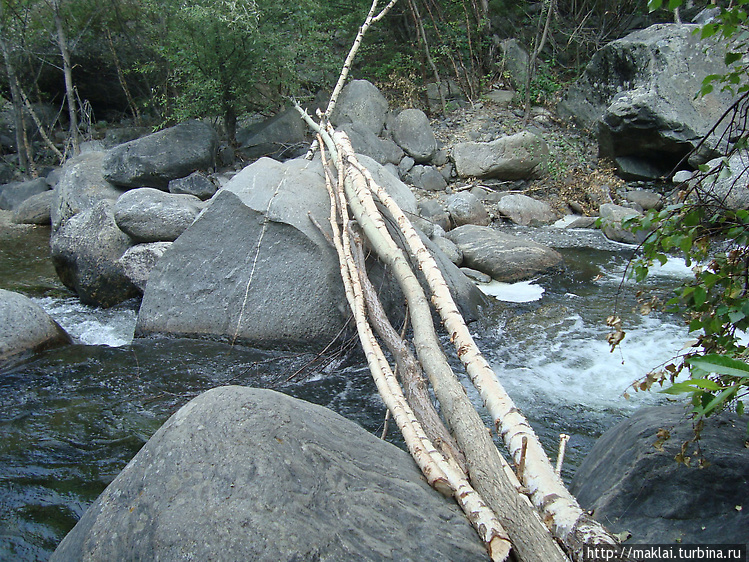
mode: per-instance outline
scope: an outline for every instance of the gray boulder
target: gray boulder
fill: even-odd
[[[458,84],[453,79],[447,79],[440,82],[431,82],[426,84],[427,103],[431,112],[442,112],[445,108],[442,107],[442,99],[449,105],[454,106],[463,106],[467,101],[465,95]]]
[[[470,224],[485,226],[489,225],[491,220],[487,211],[480,199],[468,191],[464,191],[448,196],[446,203],[447,210],[454,226],[460,226]]]
[[[398,164],[403,157],[403,152],[392,140],[386,139],[382,139],[373,133],[371,130],[361,123],[345,123],[338,128],[347,134],[355,152],[359,154],[364,154],[370,157],[379,163],[384,165],[388,163],[394,164]]]
[[[25,200],[14,209],[13,216],[13,221],[17,224],[25,224],[48,225],[51,223],[51,209],[57,197],[53,190],[47,190],[32,196]]]
[[[505,217],[509,219],[513,223],[525,226],[539,226],[553,223],[558,219],[558,215],[548,203],[534,199],[522,194],[510,194],[502,197],[497,204],[497,210]]]
[[[474,531],[454,502],[429,487],[409,455],[330,410],[269,390],[232,386],[209,390],[184,406],[163,425],[99,497],[54,552],[51,561],[114,560],[127,556],[136,560],[194,560],[279,562],[307,560],[345,561],[356,560],[485,560],[487,555]]]
[[[282,160],[295,157],[306,151],[307,145],[307,128],[298,111],[294,108],[290,108],[267,120],[237,132],[237,141],[239,145],[239,152],[247,158],[252,159],[267,156]]]
[[[636,210],[631,208],[620,206],[612,203],[608,203],[600,206],[599,210],[599,214],[602,232],[608,239],[619,242],[631,244],[636,244],[640,242],[644,239],[645,235],[642,231],[635,233],[623,227],[622,223],[625,219],[642,214]]]
[[[67,287],[76,292],[83,303],[95,306],[110,307],[140,294],[137,288],[125,275],[118,260],[133,243],[131,239],[117,227],[114,217],[113,202],[108,200],[101,200],[92,209],[76,214],[60,227],[51,239],[50,246],[52,260],[59,278]]]
[[[195,172],[185,177],[172,180],[168,183],[168,192],[175,194],[183,194],[195,196],[202,200],[206,200],[213,196],[217,190],[217,186],[210,178],[199,172]]]
[[[644,210],[658,209],[662,207],[663,203],[663,198],[661,195],[654,191],[646,189],[633,189],[628,191],[623,195],[627,201],[638,206]]]
[[[491,142],[469,142],[459,143],[454,146],[452,152],[458,175],[464,177],[495,178],[505,180],[527,179],[538,177],[543,173],[549,154],[549,148],[545,141],[531,132],[525,131],[510,136],[502,137]]]
[[[103,163],[106,153],[102,152],[89,152],[70,159],[64,164],[59,181],[55,189],[56,198],[51,208],[51,220],[53,231],[57,230],[63,223],[76,214],[92,208],[101,200],[116,200],[123,192],[105,179],[103,172]]]
[[[374,180],[390,194],[404,212],[408,214],[417,214],[417,206],[415,197],[408,186],[401,181],[396,174],[391,172],[385,167],[380,165],[373,159],[365,155],[356,155],[359,162],[370,171]]]
[[[197,217],[203,207],[202,201],[193,195],[179,194],[173,194],[152,188],[141,188],[128,191],[118,198],[114,207],[114,216],[118,227],[136,242],[146,242],[173,241],[187,229]]]
[[[749,175],[747,171],[749,160],[749,151],[737,151],[727,161],[727,168],[725,159],[720,158],[708,161],[708,175],[696,186],[697,179],[703,174],[696,173],[693,179],[688,182],[689,186],[695,188],[692,198],[698,196],[704,201],[711,203],[717,203],[730,209],[749,209]]]
[[[323,345],[336,337],[345,322],[345,300],[335,251],[311,220],[310,215],[328,232],[329,202],[320,161],[292,160],[282,163],[263,157],[241,171],[220,190],[200,216],[173,244],[151,272],[137,321],[136,334],[161,333],[199,337],[210,336],[251,342],[258,345],[296,344]],[[376,164],[371,161],[366,164],[373,170]],[[380,172],[396,181],[388,172]]]
[[[360,123],[374,134],[379,135],[383,128],[385,121],[385,116],[388,110],[388,102],[376,86],[365,80],[353,80],[347,85],[342,90],[330,119],[332,124],[337,127],[346,123]]]
[[[450,216],[449,212],[445,209],[441,203],[436,200],[426,199],[419,202],[418,205],[419,215],[424,218],[440,226],[444,231],[448,231],[451,227]]]
[[[406,180],[413,186],[426,191],[445,191],[447,187],[447,182],[440,172],[432,166],[415,165],[404,176]]]
[[[145,291],[146,284],[153,268],[161,257],[171,245],[171,242],[152,242],[137,245],[127,249],[120,259],[118,260],[124,274],[141,292]]]
[[[744,514],[749,496],[749,451],[746,447],[746,419],[729,412],[708,418],[702,431],[699,446],[706,463],[700,466],[693,442],[685,448],[684,455],[691,458],[690,466],[677,463],[675,458],[684,443],[693,437],[692,425],[682,404],[641,408],[629,418],[612,427],[599,438],[576,473],[571,488],[582,507],[589,510],[614,533],[631,533],[630,543],[744,544],[749,536],[749,520]],[[659,430],[666,430],[671,437],[657,446]]]
[[[25,352],[34,352],[71,343],[71,338],[42,308],[26,296],[6,290],[0,288],[0,365]]]
[[[0,209],[9,210],[13,210],[30,197],[49,190],[50,188],[45,178],[35,178],[37,179],[21,182],[14,182],[0,186]]]
[[[104,178],[115,185],[127,187],[151,187],[166,190],[170,180],[187,176],[194,171],[214,167],[218,143],[217,132],[208,124],[193,120],[114,147],[107,154],[103,162]]]
[[[463,258],[462,251],[450,240],[443,236],[435,236],[432,241],[448,258],[453,263],[458,267],[462,264]]]
[[[402,111],[393,119],[389,123],[390,131],[395,142],[418,163],[428,162],[437,151],[437,142],[429,120],[425,113],[418,109],[407,109]]]
[[[559,272],[563,267],[563,258],[559,253],[548,247],[523,238],[510,235],[491,228],[474,225],[464,225],[447,233],[446,237],[456,244],[463,254],[463,266],[480,271],[499,281],[510,282],[526,280],[543,273]]]
[[[717,41],[702,42],[694,32],[697,26],[689,24],[658,24],[610,43],[594,56],[580,79],[570,89],[558,108],[561,116],[574,119],[581,125],[598,133],[600,156],[613,160],[624,179],[653,179],[669,173],[678,162],[695,147],[731,103],[731,95],[716,91],[704,97],[695,98],[707,74],[723,72],[726,47]],[[724,131],[718,130],[710,139],[700,161],[692,161],[693,166],[715,155],[715,148],[722,152],[726,148],[717,146],[719,136]]]

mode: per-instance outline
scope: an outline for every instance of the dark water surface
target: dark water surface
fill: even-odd
[[[382,430],[384,407],[360,355],[353,352],[322,364],[312,354],[266,351],[206,341],[158,339],[131,340],[137,305],[134,301],[107,311],[82,306],[57,280],[48,255],[48,228],[13,228],[0,218],[0,286],[32,296],[80,342],[41,354],[0,371],[0,560],[45,560],[90,504],[166,419],[191,398],[212,387],[233,384],[271,388],[330,408],[377,434]],[[540,300],[516,304],[496,302],[471,330],[511,395],[530,418],[551,456],[555,456],[559,432],[572,434],[564,475],[568,480],[600,433],[639,406],[654,401],[653,396],[638,396],[628,401],[621,396],[630,382],[671,355],[684,337],[683,328],[671,319],[645,318],[630,312],[635,303],[632,291],[619,303],[630,329],[621,352],[609,354],[604,319],[612,310],[626,257],[618,251],[564,250],[569,270],[564,276],[539,281],[528,290],[545,292]],[[666,288],[685,273],[677,265],[654,281]],[[388,439],[402,447],[397,430],[391,430]],[[481,402],[466,381],[470,397]]]

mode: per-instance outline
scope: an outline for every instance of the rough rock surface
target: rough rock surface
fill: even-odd
[[[21,182],[14,182],[0,186],[0,209],[9,210],[13,210],[30,197],[49,190],[49,186],[45,178],[37,178],[37,179]]]
[[[128,249],[118,261],[126,277],[142,292],[144,292],[151,271],[159,259],[166,251],[171,246],[171,242],[153,242],[147,243],[139,244]]]
[[[449,195],[446,201],[446,206],[454,226],[460,226],[468,224],[473,224],[482,226],[486,226],[490,224],[491,220],[487,211],[483,204],[478,197],[466,191]]]
[[[114,217],[113,202],[109,200],[101,200],[92,209],[76,214],[60,227],[51,239],[50,246],[52,260],[60,280],[69,288],[78,294],[84,304],[107,307],[115,305],[139,294],[138,290],[125,275],[118,260],[133,243],[131,239],[117,227]]]
[[[103,162],[103,169],[106,180],[118,186],[131,187],[151,187],[166,190],[170,180],[187,176],[195,171],[214,167],[218,143],[218,135],[210,125],[199,121],[188,121],[170,128],[116,146],[108,152]]]
[[[714,41],[708,49],[693,32],[697,26],[689,24],[658,24],[610,43],[594,55],[583,75],[569,91],[559,107],[559,113],[598,133],[600,155],[613,160],[625,179],[652,179],[668,173],[704,136],[730,104],[730,95],[716,91],[704,97],[695,97],[706,75],[721,72],[726,48]],[[701,161],[714,156],[708,150]],[[714,147],[717,143],[712,139],[707,145]]]
[[[30,351],[37,351],[71,343],[71,338],[41,307],[26,296],[6,290],[0,288],[0,365],[20,354]]]
[[[607,203],[600,206],[599,214],[601,223],[601,229],[604,235],[611,240],[624,243],[635,244],[641,241],[645,236],[644,232],[634,233],[622,227],[622,222],[626,219],[641,214],[637,210],[630,208],[621,206],[611,203]]]
[[[213,196],[217,190],[217,186],[210,178],[199,172],[194,172],[188,176],[170,181],[168,185],[168,189],[170,193],[192,195],[197,197],[202,200],[206,200]]]
[[[729,413],[709,418],[702,432],[700,447],[708,466],[699,469],[693,443],[686,450],[686,455],[692,457],[689,468],[673,460],[683,443],[693,437],[692,425],[685,415],[685,406],[668,405],[642,409],[609,430],[600,437],[576,473],[571,488],[583,508],[594,510],[594,516],[614,532],[631,532],[630,543],[671,543],[724,544],[746,543],[749,532],[749,518],[746,513],[749,496],[749,451],[746,447],[746,419]],[[662,444],[663,452],[654,447],[659,429],[670,431],[670,438]]]
[[[347,85],[342,90],[330,120],[333,125],[338,126],[348,123],[360,123],[376,135],[380,134],[383,128],[389,105],[386,99],[376,86],[365,80],[353,80]]]
[[[436,139],[428,118],[424,112],[418,109],[407,109],[402,111],[393,119],[389,123],[389,128],[395,142],[410,156],[418,163],[428,162],[434,155],[438,148]]]
[[[501,214],[509,219],[513,223],[525,226],[537,226],[554,223],[558,218],[558,215],[548,203],[532,198],[522,194],[512,194],[504,196],[500,199],[497,205],[497,209]]]
[[[495,178],[505,180],[528,179],[538,177],[542,172],[548,158],[549,152],[548,146],[544,140],[530,132],[525,131],[500,138],[490,142],[465,142],[454,145],[452,154],[455,161],[457,173],[461,177]]]
[[[47,190],[32,196],[22,202],[14,209],[13,216],[13,221],[18,224],[26,224],[49,225],[51,221],[51,208],[57,197],[53,190]]]
[[[304,152],[307,141],[307,128],[298,111],[294,108],[290,108],[261,123],[243,130],[237,133],[237,140],[239,144],[239,151],[247,158],[258,158],[264,156],[271,156],[281,159],[287,159],[298,155],[299,151]]]
[[[188,228],[197,217],[203,207],[201,200],[193,195],[179,194],[173,194],[152,188],[140,188],[127,191],[116,202],[114,208],[115,220],[119,228],[137,242],[173,241]]]
[[[213,389],[192,400],[165,423],[86,512],[53,554],[51,561],[117,560],[125,553],[133,560],[250,560],[261,562],[380,560],[486,560],[486,553],[472,528],[452,500],[446,499],[427,485],[410,456],[331,411],[272,391],[237,386]]]
[[[403,157],[404,153],[391,139],[383,139],[374,134],[367,126],[359,122],[354,123],[344,123],[338,128],[347,134],[355,152],[359,154],[365,154],[381,164],[398,164]]]
[[[563,266],[563,258],[559,253],[550,248],[526,239],[510,235],[492,228],[473,225],[464,225],[448,232],[445,236],[456,244],[463,254],[463,266],[486,273],[496,280],[506,282],[513,282],[529,279],[539,274],[559,271]]]
[[[92,209],[95,204],[104,199],[115,200],[124,192],[105,180],[103,173],[103,163],[106,153],[102,152],[88,152],[68,160],[63,166],[60,179],[55,189],[56,198],[51,208],[51,219],[53,231],[57,229],[72,216],[83,211]]]

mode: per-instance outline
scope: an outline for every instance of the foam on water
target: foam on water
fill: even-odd
[[[478,288],[485,294],[493,297],[501,301],[508,302],[520,303],[536,301],[542,298],[545,289],[531,281],[525,281],[514,283],[508,283],[500,282],[495,280],[489,283],[478,284]]]
[[[120,347],[128,345],[132,342],[137,315],[132,306],[125,305],[106,309],[83,305],[76,297],[64,298],[45,297],[33,299],[51,316],[79,343],[90,345],[103,345],[111,347]]]

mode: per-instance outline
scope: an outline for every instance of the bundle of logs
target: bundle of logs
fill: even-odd
[[[345,133],[333,129],[328,120],[361,39],[369,25],[382,18],[397,0],[393,0],[376,16],[377,0],[373,0],[369,15],[359,31],[325,113],[318,113],[319,123],[297,106],[305,121],[318,134],[315,148],[320,150],[330,199],[330,222],[347,299],[356,324],[359,338],[380,395],[398,426],[411,453],[430,484],[444,494],[455,498],[483,541],[492,560],[553,561],[583,560],[584,545],[617,545],[616,538],[582,510],[551,463],[533,429],[510,398],[475,343],[455,303],[439,267],[406,215],[358,160]],[[406,298],[412,335],[410,343],[393,328],[367,276],[364,260],[365,246],[391,269]],[[433,319],[432,306],[437,313],[469,377],[481,397],[514,464],[514,468],[502,457],[490,433],[449,363],[443,349]],[[428,287],[429,298],[415,273],[421,271]],[[441,418],[429,394],[429,384],[439,404]],[[387,348],[396,366],[391,366],[382,346]]]

